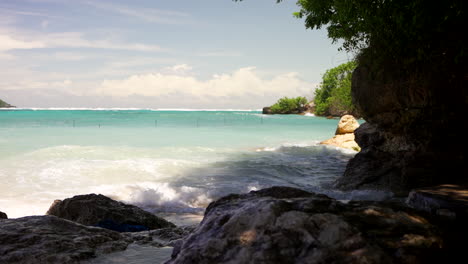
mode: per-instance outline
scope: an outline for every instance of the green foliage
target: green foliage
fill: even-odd
[[[335,0],[331,1],[319,0],[298,0],[297,4],[301,10],[293,14],[298,18],[304,19],[306,28],[314,29],[327,28],[329,38],[334,42],[340,41],[344,50],[361,52],[370,48],[372,60],[393,60],[398,59],[400,63],[410,64],[438,60],[443,56],[455,63],[462,63],[468,52],[467,48],[468,44],[466,38],[466,17],[468,9],[467,1],[459,0],[431,1],[423,0]],[[280,3],[283,0],[275,0]]]
[[[0,98],[0,107],[10,107],[10,105],[2,100]]]
[[[453,0],[441,1],[411,0],[336,0],[332,1],[314,0],[298,0],[297,5],[301,8],[299,12],[295,13],[296,17],[305,19],[306,28],[318,29],[325,25],[328,31],[328,35],[335,43],[338,39],[343,41],[343,48],[349,51],[362,49],[370,45],[378,47],[379,51],[389,57],[394,56],[411,55],[417,59],[421,59],[430,53],[436,43],[432,43],[435,35],[446,35],[456,27],[462,27],[466,18],[467,5],[462,1]],[[459,39],[446,40],[452,45],[457,45],[460,49],[466,41]]]
[[[304,107],[308,102],[306,98],[304,97],[300,97],[292,98],[284,97],[280,99],[275,103],[275,104],[271,106],[271,112],[274,114],[283,114],[296,113],[301,112]]]
[[[331,69],[327,70],[323,77],[320,87],[315,90],[315,96],[314,101],[316,109],[314,114],[321,115],[340,115],[345,113],[356,114],[356,110],[352,103],[351,92],[351,79],[353,70],[355,69],[357,65],[355,61],[350,61]]]

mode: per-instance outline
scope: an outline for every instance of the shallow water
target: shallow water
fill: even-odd
[[[197,222],[206,207],[212,200],[231,193],[243,193],[275,185],[291,186],[325,193],[343,199],[369,196],[369,193],[342,193],[328,189],[330,184],[343,173],[347,162],[356,152],[318,145],[317,143],[334,135],[337,121],[312,116],[284,115],[267,116],[255,111],[164,111],[142,110],[26,110],[0,111],[0,210],[13,217],[45,213],[53,200],[67,198],[79,194],[100,193],[122,201],[138,205],[150,211],[161,214],[180,224]]]
[[[343,173],[347,162],[356,152],[322,145],[318,143],[333,136],[338,121],[312,116],[284,115],[266,116],[257,111],[165,111],[143,110],[70,110],[26,110],[0,111],[0,211],[6,212],[10,218],[36,214],[44,214],[55,199],[64,199],[79,194],[100,193],[121,201],[134,204],[159,215],[178,225],[191,225],[200,222],[205,208],[212,200],[231,193],[243,193],[276,185],[290,186],[327,194],[340,200],[363,199],[382,199],[388,196],[384,193],[365,191],[341,192],[330,188],[331,184]],[[171,257],[172,248],[157,248],[132,244],[127,250],[94,258],[90,263],[162,263]]]

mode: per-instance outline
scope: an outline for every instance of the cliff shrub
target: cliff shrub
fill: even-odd
[[[283,114],[296,113],[301,112],[304,107],[308,102],[306,98],[304,97],[300,97],[292,98],[284,97],[280,99],[275,103],[275,104],[271,106],[271,112],[274,114]]]
[[[353,70],[355,69],[357,65],[355,61],[349,61],[351,62],[344,63],[334,68],[327,70],[323,77],[320,87],[315,90],[315,95],[314,102],[316,107],[315,114],[323,116],[327,115],[338,116],[349,114],[359,116],[352,102],[351,91],[351,79]]]

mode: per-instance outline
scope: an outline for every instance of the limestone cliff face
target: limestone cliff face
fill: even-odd
[[[466,140],[461,140],[465,133],[461,126],[468,109],[468,71],[465,63],[455,65],[448,60],[437,64],[440,68],[436,69],[434,65],[422,65],[418,68],[404,69],[389,62],[377,70],[364,62],[359,65],[353,73],[352,86],[352,94],[354,102],[367,122],[355,131],[356,141],[362,149],[349,163],[343,177],[337,181],[336,186],[343,189],[372,188],[389,189],[400,195],[405,195],[411,188],[446,183],[468,183]]]

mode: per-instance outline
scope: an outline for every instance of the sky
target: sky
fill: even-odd
[[[281,97],[304,96],[311,99],[323,73],[327,70],[349,60],[351,55],[338,51],[339,45],[333,43],[327,36],[326,30],[306,30],[303,21],[291,15],[299,9],[293,0],[286,0],[278,4],[273,0],[246,0],[242,2],[234,2],[230,0],[134,0],[0,0],[0,99],[18,107],[84,107],[219,109],[258,109],[272,104]]]

